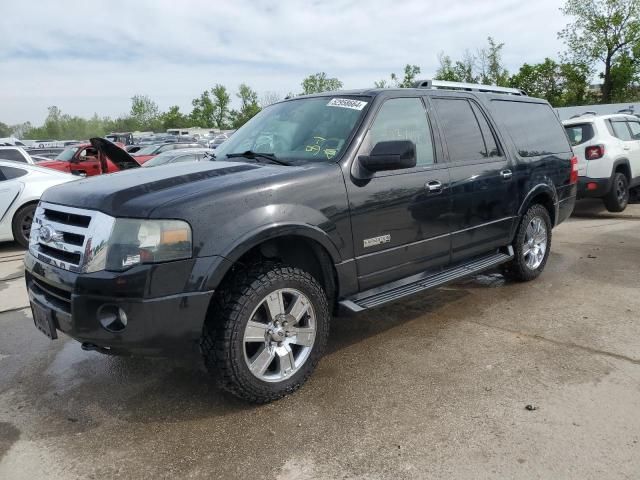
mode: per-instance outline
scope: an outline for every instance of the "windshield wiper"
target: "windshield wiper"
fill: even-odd
[[[258,161],[262,159],[267,160],[273,163],[286,166],[291,166],[291,163],[278,159],[273,153],[269,153],[255,152],[250,150],[242,153],[232,153],[226,154],[226,158],[245,158],[254,160]]]

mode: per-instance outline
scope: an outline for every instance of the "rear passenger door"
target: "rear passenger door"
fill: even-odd
[[[450,220],[452,251],[452,262],[487,252],[509,243],[513,223],[517,210],[517,195],[516,184],[513,177],[514,169],[497,138],[494,126],[490,123],[489,118],[477,102],[471,97],[450,96],[430,97],[437,116],[438,123],[449,163],[452,210]]]

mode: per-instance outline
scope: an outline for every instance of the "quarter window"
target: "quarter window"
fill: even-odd
[[[21,177],[27,174],[26,170],[19,168],[10,167],[6,166],[2,166],[0,169],[5,180],[9,180]]]
[[[400,140],[409,140],[415,143],[416,149],[416,162],[418,166],[434,164],[434,157],[433,146],[430,128],[422,100],[418,98],[398,98],[388,100],[383,104],[366,136],[359,153],[367,156],[378,142]]]
[[[0,150],[0,159],[8,160],[13,161],[19,162],[26,163],[26,162],[25,158],[21,155],[19,151],[14,149],[4,149]]]
[[[463,99],[446,99],[438,98],[433,100],[443,132],[447,146],[450,161],[454,162],[484,159],[488,157],[486,145],[478,122],[469,102]]]

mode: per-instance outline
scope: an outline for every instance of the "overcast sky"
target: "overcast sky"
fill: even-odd
[[[243,81],[260,93],[274,91],[282,95],[300,91],[301,80],[310,73],[323,71],[342,80],[345,88],[367,87],[394,71],[400,73],[407,62],[421,66],[423,78],[429,78],[438,67],[437,52],[444,51],[455,58],[485,45],[488,34],[505,44],[504,61],[511,72],[524,62],[536,62],[563,50],[556,33],[569,21],[559,13],[560,0],[523,1],[519,0],[409,0],[405,1],[355,0],[282,0],[136,1],[106,0],[64,1],[14,2],[0,15],[0,121],[11,124],[28,121],[39,125],[44,119],[48,105],[57,105],[64,113],[87,116],[94,114],[116,116],[128,112],[132,94],[149,94],[163,110],[176,104],[189,113],[192,99],[216,83],[225,84],[233,93]]]

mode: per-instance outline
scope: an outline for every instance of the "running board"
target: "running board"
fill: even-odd
[[[514,257],[512,247],[508,246],[507,253],[495,253],[475,258],[462,264],[455,265],[437,273],[422,273],[372,289],[363,292],[339,302],[340,307],[350,312],[356,313],[388,303],[416,293],[438,287],[443,285],[484,271],[509,261]]]

